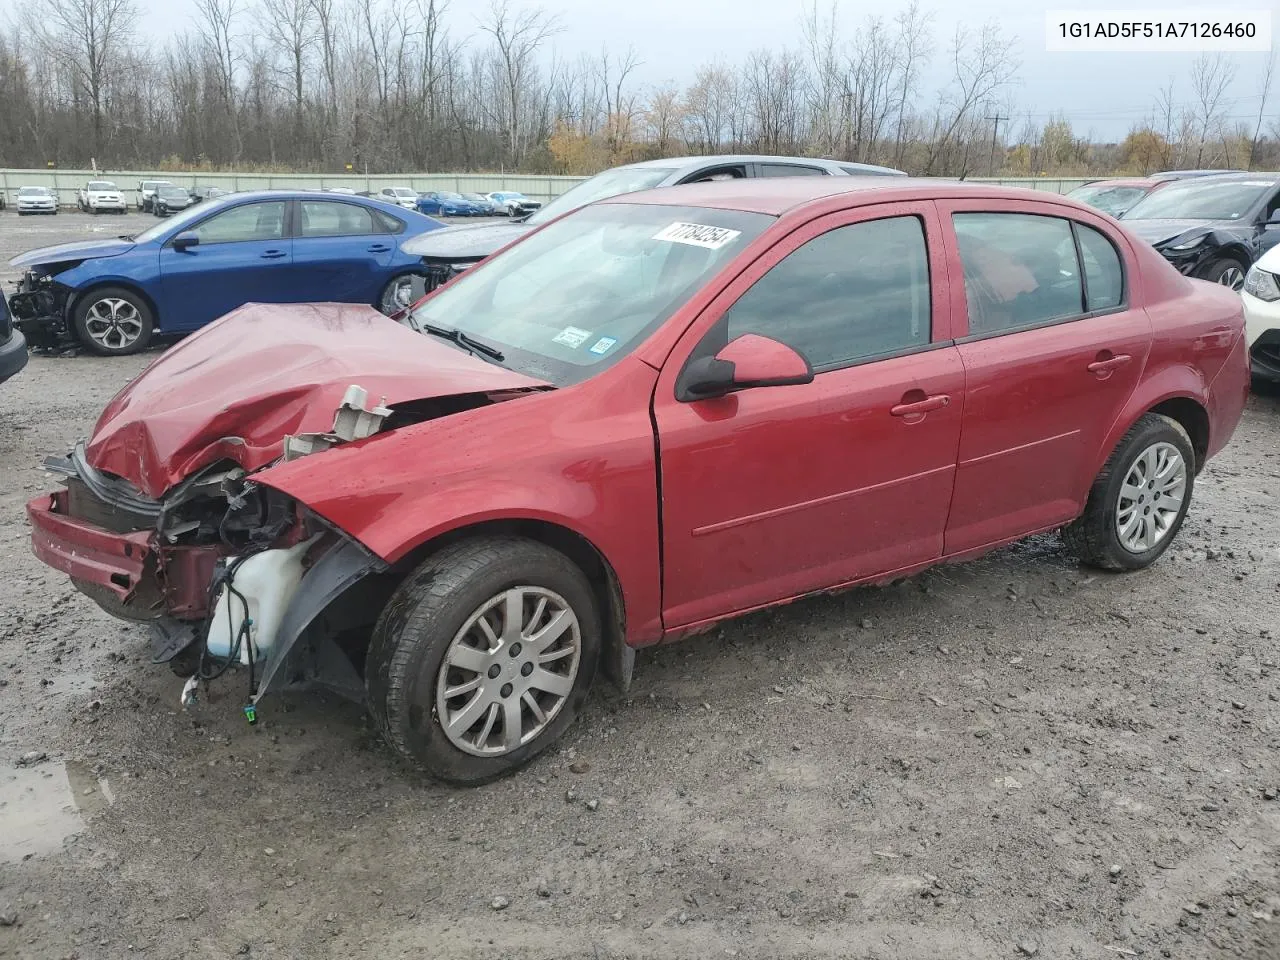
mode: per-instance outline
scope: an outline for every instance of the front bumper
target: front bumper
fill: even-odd
[[[65,349],[76,345],[77,341],[69,323],[66,309],[70,293],[69,289],[45,278],[39,278],[29,271],[18,283],[16,292],[9,298],[8,304],[15,328],[23,334],[29,347],[37,349]]]
[[[22,333],[18,329],[13,329],[9,337],[0,343],[0,383],[6,381],[24,368],[28,361],[28,351],[26,341]]]
[[[52,203],[37,204],[27,203],[20,201],[17,205],[17,211],[20,213],[56,213],[56,204]]]
[[[78,588],[115,616],[144,621],[166,615],[179,619],[203,619],[207,610],[207,590],[217,559],[226,552],[217,546],[192,546],[157,548],[154,530],[114,531],[82,518],[71,516],[68,511],[68,491],[62,490],[35,498],[27,504],[27,513],[32,529],[32,552],[45,564],[71,577]]]
[[[90,199],[87,204],[90,210],[108,210],[123,211],[127,208],[123,199]]]
[[[1280,301],[1263,301],[1246,292],[1241,292],[1246,324],[1246,338],[1249,349],[1251,371],[1254,376],[1280,383]]]

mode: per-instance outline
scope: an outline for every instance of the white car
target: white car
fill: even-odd
[[[89,182],[77,192],[77,204],[82,211],[96,214],[105,211],[125,213],[127,208],[124,196],[113,182],[102,180]]]
[[[416,209],[416,205],[419,194],[415,191],[406,187],[384,187],[379,191],[378,196],[387,201],[409,209]]]
[[[142,212],[150,212],[152,207],[156,192],[160,186],[170,187],[174,186],[170,181],[162,180],[140,180],[137,190],[138,196],[138,209]]]
[[[1246,322],[1246,335],[1250,350],[1251,366],[1254,377],[1280,383],[1280,246],[1275,246],[1256,261],[1247,274],[1241,294]]]
[[[19,216],[30,214],[58,214],[57,201],[52,191],[48,188],[41,186],[25,186],[19,188],[17,196],[17,211]]]

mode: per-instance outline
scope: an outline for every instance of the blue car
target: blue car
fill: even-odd
[[[424,193],[420,196],[417,202],[417,207],[418,212],[429,215],[450,216],[471,216],[475,214],[476,208],[458,193],[433,191]]]
[[[199,328],[245,303],[340,302],[370,304],[389,314],[412,302],[426,286],[421,259],[402,252],[403,241],[444,225],[430,218],[361,197],[282,191],[233,194],[206,200],[134,236],[62,244],[30,251],[10,260],[11,266],[27,268],[9,304],[16,324],[32,347],[60,348],[78,343],[100,355],[124,355],[142,350],[157,334],[183,334]]]

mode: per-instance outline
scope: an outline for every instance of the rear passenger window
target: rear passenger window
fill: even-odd
[[[1002,213],[956,213],[953,217],[964,272],[970,335],[984,335],[1038,326],[1082,314],[1084,302],[1078,262],[1070,222],[1058,217]]]
[[[917,217],[906,216],[853,224],[835,229],[812,239],[784,258],[742,295],[726,313],[728,341],[752,332],[778,340],[801,352],[816,369],[830,368],[927,344],[931,335],[931,307],[927,252],[923,225]]]
[[[1087,309],[1092,312],[1119,307],[1123,301],[1123,274],[1118,253],[1111,241],[1098,231],[1077,222],[1075,227],[1078,238],[1085,282]]]
[[[303,237],[324,237],[368,235],[377,232],[370,209],[354,204],[331,201],[302,201],[300,205],[301,221],[299,234]]]
[[[827,172],[822,169],[804,165],[788,164],[762,163],[761,168],[761,177],[825,176]]]

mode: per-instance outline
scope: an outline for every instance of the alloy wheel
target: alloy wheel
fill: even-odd
[[[1115,520],[1116,531],[1121,546],[1131,553],[1140,554],[1151,550],[1165,539],[1179,516],[1187,491],[1187,463],[1179,449],[1171,443],[1161,441],[1146,448],[1133,462],[1120,489]]]
[[[1219,284],[1229,287],[1230,289],[1238,291],[1242,289],[1245,281],[1245,272],[1237,266],[1229,266],[1221,275],[1218,280]]]
[[[539,586],[515,586],[486,600],[469,616],[448,646],[438,673],[435,706],[437,719],[448,740],[461,751],[478,756],[501,756],[533,740],[548,727],[563,707],[574,688],[582,652],[582,639],[578,618],[566,600],[557,593]]]
[[[124,349],[136,342],[143,332],[143,322],[138,310],[131,302],[117,298],[103,298],[93,303],[86,312],[84,323],[85,331],[96,342],[108,350],[117,351]]]

